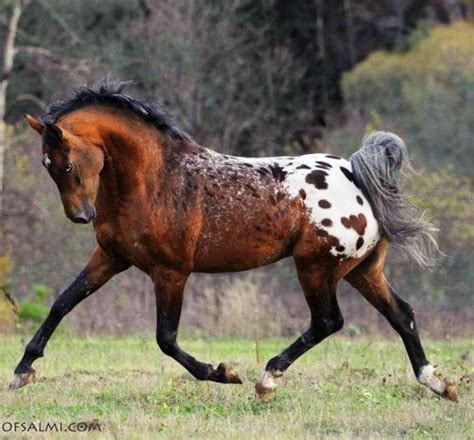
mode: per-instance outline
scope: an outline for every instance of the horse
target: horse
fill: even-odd
[[[292,256],[311,315],[309,328],[281,353],[269,360],[255,388],[258,395],[263,398],[273,395],[284,373],[296,359],[327,337],[341,329],[344,321],[337,300],[337,284],[344,278],[385,317],[401,338],[418,381],[442,397],[457,401],[457,392],[454,384],[438,375],[426,357],[420,340],[411,306],[399,297],[384,275],[384,264],[390,244],[397,246],[422,266],[431,264],[437,252],[434,230],[407,201],[401,186],[401,172],[410,168],[406,146],[396,134],[376,131],[363,138],[361,147],[347,160],[331,154],[310,154],[299,156],[249,158],[225,155],[201,146],[176,126],[174,119],[158,102],[133,97],[123,92],[129,84],[104,79],[92,86],[77,88],[68,98],[52,103],[42,118],[25,115],[27,122],[42,137],[42,162],[57,186],[66,216],[75,223],[93,223],[97,244],[88,262],[69,287],[58,296],[38,331],[26,346],[9,387],[16,389],[33,381],[36,373],[31,364],[43,355],[47,342],[65,315],[114,276],[134,266],[147,274],[153,282],[156,299],[156,341],[162,352],[176,360],[197,379],[232,384],[243,383],[231,364],[220,363],[217,367],[197,360],[178,346],[177,337],[185,285],[192,272],[212,273],[242,271],[263,266]]]

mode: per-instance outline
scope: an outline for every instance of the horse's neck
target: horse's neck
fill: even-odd
[[[168,138],[152,127],[145,127],[141,130],[111,131],[104,136],[107,156],[103,172],[101,174],[99,194],[100,202],[113,201],[118,206],[128,200],[132,202],[136,200],[149,198],[154,193],[164,192],[168,188],[172,188],[172,180],[177,178],[179,173],[184,171],[184,167],[181,166],[188,156],[192,157],[193,153],[201,152],[205,149],[192,142],[184,141],[176,141]]]

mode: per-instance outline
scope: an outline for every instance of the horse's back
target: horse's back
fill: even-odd
[[[252,158],[228,156],[203,149],[187,158],[185,163],[191,179],[197,179],[202,190],[202,229],[196,246],[195,269],[200,271],[244,270],[273,262],[288,255],[331,256],[340,260],[362,257],[373,248],[380,238],[379,226],[369,203],[355,182],[350,162],[339,157],[325,154],[313,154],[296,157],[278,157]]]

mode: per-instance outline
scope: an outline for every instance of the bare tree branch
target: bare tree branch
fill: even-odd
[[[46,1],[40,0],[39,2],[45,10],[46,9],[51,16],[63,29],[65,31],[69,34],[73,41],[73,44],[77,44],[83,42],[79,36],[68,24],[65,19],[52,8],[49,5]]]
[[[34,46],[20,46],[14,49],[14,51],[15,55],[19,53],[23,53],[30,54],[39,55],[53,60],[59,62],[60,60],[58,56],[48,49],[42,47]]]
[[[38,106],[41,110],[45,111],[47,108],[47,104],[42,100],[36,96],[32,94],[28,93],[22,93],[24,94],[20,94],[13,100],[12,105],[16,104],[23,101],[28,101],[32,102]]]

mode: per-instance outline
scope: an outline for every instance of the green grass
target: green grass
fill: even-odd
[[[415,381],[401,342],[397,340],[382,340],[330,338],[297,361],[286,374],[275,399],[267,403],[258,402],[254,396],[254,385],[266,361],[289,342],[285,340],[266,340],[260,342],[258,363],[254,341],[235,339],[184,339],[181,345],[199,359],[216,364],[221,361],[232,362],[244,381],[244,385],[225,385],[196,381],[175,362],[161,354],[155,345],[153,336],[113,337],[75,337],[64,334],[53,336],[45,356],[34,364],[40,375],[35,383],[15,391],[1,391],[0,422],[75,422],[98,420],[102,427],[101,433],[87,434],[87,438],[188,438],[219,439],[353,438],[462,439],[474,438],[472,415],[474,401],[470,388],[473,343],[467,340],[425,341],[427,352],[433,363],[440,365],[440,371],[457,381],[462,400],[457,404],[442,400]],[[11,378],[11,372],[22,352],[22,344],[19,336],[3,336],[0,351],[0,377],[4,390]],[[65,434],[47,434],[47,438],[64,438]],[[11,438],[26,438],[22,433],[10,434]],[[86,434],[69,434],[69,438],[83,438]],[[33,433],[29,438],[40,438],[41,434]]]

